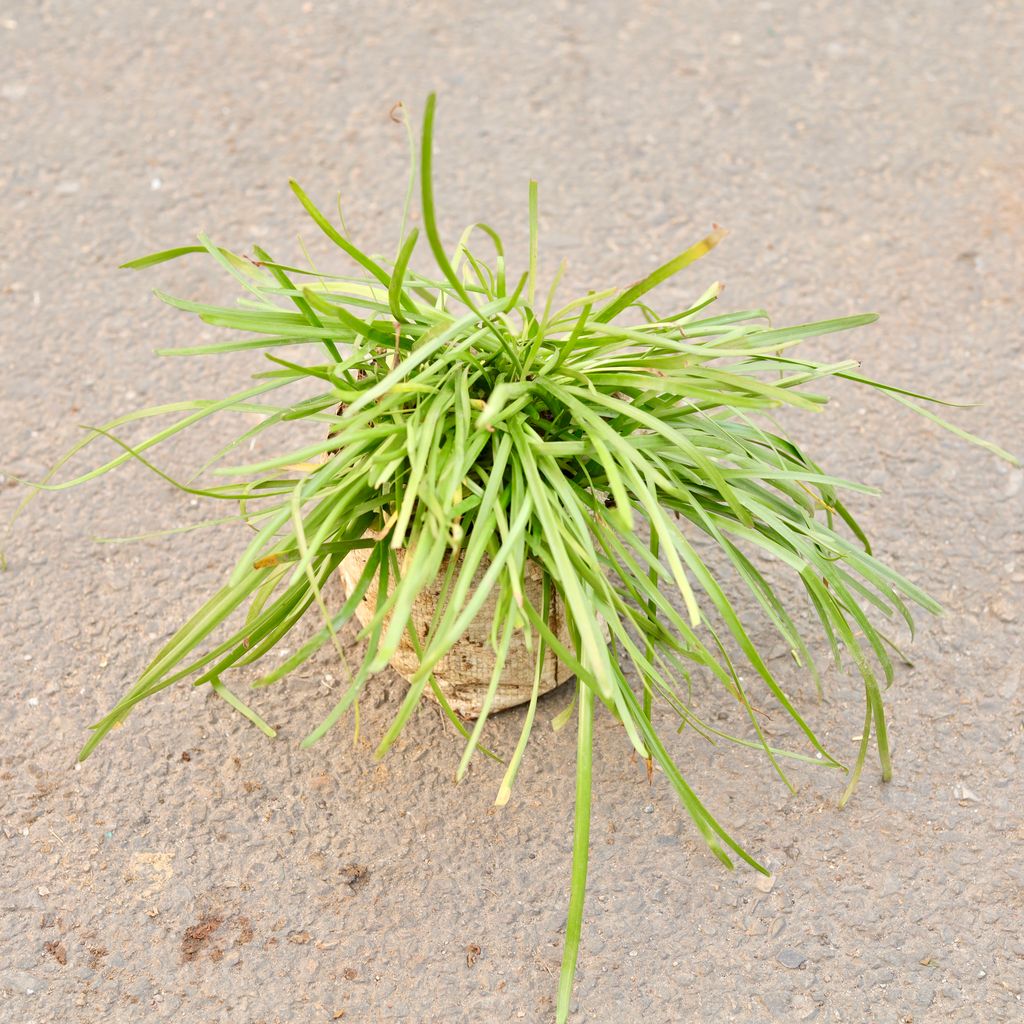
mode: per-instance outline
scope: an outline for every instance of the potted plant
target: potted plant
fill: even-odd
[[[58,465],[101,436],[121,446],[115,458],[75,479],[33,485],[45,489],[71,488],[134,459],[155,470],[149,450],[218,413],[241,414],[248,425],[202,469],[218,466],[219,483],[175,483],[193,495],[230,504],[251,534],[226,582],[161,649],[134,686],[94,728],[82,758],[141,701],[180,680],[208,686],[271,737],[274,731],[226,685],[228,672],[258,663],[310,612],[319,617],[314,634],[252,685],[278,682],[327,643],[345,657],[339,635],[354,618],[365,649],[336,708],[303,741],[314,744],[354,706],[371,675],[393,662],[410,685],[375,755],[385,755],[425,694],[431,694],[466,740],[458,777],[481,746],[488,714],[511,703],[528,702],[520,739],[508,756],[496,803],[508,801],[536,716],[539,695],[569,675],[576,677],[575,696],[554,725],[577,719],[575,842],[557,1020],[566,1020],[580,937],[588,861],[593,720],[598,705],[617,720],[648,770],[658,765],[713,853],[730,867],[735,856],[765,871],[713,818],[668,752],[651,712],[656,701],[697,733],[760,748],[787,785],[783,762],[795,757],[848,771],[823,745],[777,681],[737,604],[740,597],[757,608],[800,664],[817,679],[811,644],[763,566],[765,558],[798,580],[835,662],[848,657],[864,683],[864,730],[842,802],[856,785],[874,735],[884,780],[892,774],[881,689],[892,680],[891,643],[875,624],[879,615],[913,624],[911,609],[940,610],[930,596],[876,558],[843,497],[870,489],[831,475],[763,415],[778,407],[820,412],[829,400],[813,386],[830,378],[872,388],[1006,459],[1009,454],[945,421],[922,403],[933,399],[865,377],[854,358],[818,363],[799,348],[809,338],[870,324],[873,313],[779,328],[760,310],[711,313],[722,288],[714,283],[682,310],[655,311],[650,294],[721,241],[720,228],[629,286],[563,300],[538,282],[537,183],[529,185],[529,265],[520,275],[509,268],[499,233],[484,223],[467,229],[452,252],[440,237],[435,208],[431,157],[435,99],[427,101],[418,151],[410,130],[413,171],[394,258],[367,255],[293,181],[292,189],[312,220],[348,260],[336,272],[282,264],[261,248],[241,257],[206,239],[125,264],[139,270],[188,254],[204,255],[244,289],[237,307],[213,306],[159,294],[165,302],[231,334],[218,343],[171,350],[173,357],[247,351],[257,360],[252,383],[234,394],[174,405],[178,418],[134,445],[117,436],[120,426],[169,415],[166,407],[131,413],[89,433]],[[695,674],[700,686],[722,685],[750,721],[748,735],[733,737],[698,717],[686,690]],[[777,750],[763,732],[759,705],[770,703],[798,724],[805,749]],[[223,464],[258,435],[274,454],[250,464]],[[406,228],[418,166],[422,229]],[[304,427],[306,441],[297,449],[273,439]],[[347,593],[337,602],[324,589],[340,575]],[[420,270],[423,247],[434,261]]]

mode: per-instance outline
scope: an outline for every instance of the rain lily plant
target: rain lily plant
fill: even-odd
[[[892,772],[881,691],[892,679],[891,643],[875,624],[882,617],[913,625],[912,607],[938,612],[937,602],[877,558],[846,504],[846,495],[871,489],[830,475],[763,414],[786,407],[817,412],[829,401],[814,385],[831,378],[878,390],[964,438],[1011,457],[936,416],[927,397],[865,377],[854,358],[822,363],[801,354],[808,339],[874,322],[872,314],[776,327],[762,309],[711,312],[721,288],[716,282],[682,310],[657,310],[652,292],[712,249],[724,235],[719,229],[630,285],[565,300],[538,282],[537,184],[529,185],[529,263],[521,275],[508,266],[499,233],[476,223],[451,248],[438,232],[431,155],[435,101],[429,98],[414,155],[399,243],[393,259],[366,254],[292,182],[304,211],[346,258],[338,272],[281,264],[263,249],[239,256],[206,239],[125,264],[139,270],[191,253],[206,257],[244,289],[237,306],[213,306],[160,294],[164,302],[228,333],[223,341],[163,353],[176,358],[242,351],[253,354],[258,372],[238,393],[136,411],[92,430],[60,463],[100,436],[120,446],[110,461],[72,480],[34,485],[55,490],[81,484],[134,459],[153,469],[151,449],[217,414],[237,414],[245,429],[201,468],[204,482],[172,482],[194,496],[227,504],[245,530],[246,545],[227,580],[157,654],[134,686],[93,729],[82,758],[140,702],[178,681],[209,686],[269,736],[274,731],[226,685],[230,672],[262,662],[309,611],[319,619],[310,638],[251,684],[259,688],[279,681],[326,644],[359,651],[340,701],[303,742],[313,744],[354,708],[370,676],[386,667],[407,634],[421,662],[375,754],[385,755],[430,687],[466,741],[459,777],[482,746],[487,708],[471,728],[450,710],[431,671],[485,608],[496,655],[493,690],[512,636],[520,634],[541,665],[551,651],[576,675],[575,698],[554,725],[577,719],[575,842],[557,1020],[566,1020],[579,944],[588,861],[593,725],[597,707],[614,718],[649,769],[658,766],[713,853],[730,867],[734,856],[764,870],[716,821],[669,752],[653,705],[702,737],[758,747],[786,783],[787,758],[847,771],[850,796],[874,737],[884,779]],[[836,663],[849,659],[863,683],[866,710],[860,747],[849,769],[826,750],[769,667],[763,645],[779,640],[817,680],[811,649],[820,638]],[[709,686],[722,686],[750,722],[743,736],[731,736],[698,715],[694,695]],[[801,585],[816,628],[807,636],[763,568],[766,556]],[[349,551],[369,551],[359,582],[341,606],[325,601],[323,589]],[[508,801],[537,714],[536,682],[517,746],[506,753],[497,803]],[[764,708],[789,716],[801,734],[801,749],[778,750],[763,732]],[[412,611],[422,588],[441,577],[444,593],[425,636],[410,631]],[[340,634],[374,582],[377,612],[344,646]],[[131,445],[117,432],[152,417],[169,424]],[[523,583],[528,567],[543,574],[543,601],[531,601]],[[247,465],[233,460],[256,437],[271,454]],[[548,623],[552,599],[564,609],[567,631],[561,639]],[[422,230],[407,225],[418,175]],[[304,445],[292,448],[296,425],[306,428]]]

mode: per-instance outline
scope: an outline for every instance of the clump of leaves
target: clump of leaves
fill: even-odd
[[[714,232],[631,285],[564,301],[537,286],[537,184],[529,192],[529,264],[520,276],[509,271],[500,235],[486,223],[471,226],[450,255],[438,230],[432,181],[431,148],[435,103],[431,96],[424,115],[418,165],[423,234],[434,263],[417,270],[419,229],[405,230],[416,173],[416,145],[398,253],[391,260],[366,254],[293,182],[291,188],[314,223],[352,262],[343,273],[281,264],[259,247],[250,260],[208,240],[127,263],[140,270],[192,252],[207,256],[245,290],[237,307],[212,306],[160,294],[166,303],[235,334],[223,342],[169,351],[174,358],[246,351],[261,357],[252,385],[234,394],[133,412],[91,431],[63,461],[100,436],[124,449],[113,459],[75,479],[37,487],[74,487],[134,459],[151,468],[150,449],[216,414],[235,414],[251,424],[202,468],[208,470],[259,437],[265,449],[294,420],[308,427],[307,444],[249,464],[217,467],[223,482],[206,486],[171,481],[191,494],[229,504],[253,534],[226,583],[181,627],[112,710],[94,726],[82,758],[141,701],[180,680],[210,687],[270,736],[274,731],[222,682],[229,671],[261,662],[314,604],[323,622],[316,634],[252,685],[274,684],[338,636],[376,579],[377,613],[358,634],[367,646],[340,701],[304,743],[316,742],[356,704],[369,677],[386,666],[408,632],[422,662],[376,754],[389,750],[429,685],[467,741],[459,776],[479,746],[487,714],[470,730],[450,711],[431,672],[493,596],[494,692],[511,638],[520,630],[536,656],[535,689],[496,800],[507,802],[534,722],[542,663],[551,650],[577,675],[576,843],[557,1019],[567,1015],[579,941],[588,858],[593,718],[598,701],[620,723],[637,754],[660,767],[713,854],[731,867],[733,856],[764,869],[727,834],[690,787],[651,718],[655,700],[701,736],[759,747],[787,784],[783,761],[795,758],[841,769],[781,687],[737,608],[737,593],[759,609],[800,664],[817,679],[811,641],[755,560],[768,555],[798,580],[836,663],[849,657],[864,683],[865,725],[844,800],[857,781],[874,734],[884,779],[892,772],[881,690],[894,676],[889,642],[874,622],[879,615],[913,624],[911,607],[939,611],[931,597],[875,557],[842,496],[870,489],[832,476],[761,413],[785,407],[819,412],[829,400],[812,386],[830,377],[878,390],[970,441],[1007,455],[936,416],[923,395],[866,378],[853,358],[823,364],[797,353],[807,339],[872,323],[873,313],[779,328],[758,308],[708,315],[721,287],[715,283],[685,309],[665,314],[651,307],[648,294],[716,246],[724,232]],[[693,672],[725,688],[750,721],[748,737],[730,737],[698,715],[689,683]],[[347,552],[370,548],[361,580],[340,608],[328,608],[321,591]],[[803,750],[783,751],[768,743],[754,702],[784,710],[806,738]],[[421,589],[442,574],[444,596],[425,638],[411,631],[411,613]],[[155,417],[178,417],[134,446],[117,436],[118,428]],[[550,629],[547,606],[555,594],[565,610],[571,642],[566,646]],[[530,561],[542,570],[544,601],[532,603],[522,582]],[[701,535],[718,555],[714,572],[695,543]],[[736,593],[731,597],[719,576],[726,565]]]

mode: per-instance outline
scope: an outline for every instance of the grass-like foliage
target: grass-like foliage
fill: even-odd
[[[497,802],[508,800],[534,720],[543,658],[552,650],[576,674],[578,731],[576,841],[558,1017],[566,1017],[579,940],[588,852],[593,715],[598,702],[619,722],[639,756],[659,766],[712,852],[728,865],[734,855],[759,868],[694,794],[651,718],[656,701],[701,736],[759,747],[783,779],[787,757],[847,770],[823,746],[773,674],[762,651],[771,628],[816,679],[811,649],[823,637],[836,663],[848,658],[864,683],[864,732],[848,781],[852,790],[874,735],[885,779],[892,772],[881,691],[892,679],[891,645],[875,622],[896,617],[912,627],[912,606],[937,612],[934,600],[875,557],[842,496],[870,489],[830,475],[763,414],[786,406],[818,413],[828,400],[813,387],[828,377],[879,390],[966,439],[1006,454],[937,417],[922,395],[864,377],[855,359],[821,363],[799,354],[807,339],[872,323],[874,314],[775,327],[762,309],[710,313],[721,288],[714,284],[682,311],[655,312],[649,293],[710,251],[724,234],[718,229],[633,284],[564,301],[537,283],[537,189],[529,190],[529,264],[520,276],[507,266],[500,235],[487,224],[472,225],[451,250],[439,234],[432,186],[431,145],[435,101],[430,97],[413,159],[407,209],[418,176],[422,230],[403,227],[394,259],[367,255],[293,182],[292,189],[312,221],[347,257],[340,273],[283,265],[258,247],[250,260],[207,240],[130,262],[136,270],[198,252],[245,289],[237,307],[210,306],[161,294],[163,301],[229,333],[223,342],[167,352],[172,357],[251,351],[260,371],[236,394],[136,411],[90,432],[75,450],[101,436],[121,446],[115,458],[75,479],[36,487],[70,488],[134,459],[152,468],[150,449],[218,414],[239,414],[246,428],[212,460],[219,483],[176,483],[191,494],[226,503],[250,530],[245,549],[226,582],[163,647],[132,688],[94,728],[82,758],[140,702],[180,680],[210,687],[268,734],[274,733],[223,681],[229,671],[261,662],[312,607],[321,619],[317,633],[253,684],[276,683],[339,634],[376,578],[377,614],[359,633],[366,649],[336,707],[304,742],[316,742],[356,704],[369,677],[386,666],[408,631],[422,662],[376,754],[386,753],[430,686],[467,740],[460,776],[480,742],[487,714],[470,731],[445,704],[431,671],[485,606],[490,608],[500,681],[501,654],[519,630],[537,656],[536,681],[519,742],[509,757]],[[729,736],[696,714],[690,675],[725,688],[751,723],[745,736]],[[326,605],[321,590],[348,551],[370,548],[362,580],[340,608]],[[815,636],[801,635],[794,613],[759,567],[766,555],[803,586]],[[805,738],[802,750],[776,750],[762,730],[762,707],[790,716]],[[411,632],[411,611],[421,589],[441,575],[445,594],[425,637]],[[155,416],[171,422],[133,446],[118,438],[118,429]],[[571,642],[565,646],[551,630],[546,606],[555,594],[565,610]],[[223,464],[256,437],[275,454],[249,465]],[[294,420],[308,427],[306,444],[295,451],[273,441]],[[530,602],[523,580],[530,561],[542,570],[544,602]],[[758,642],[738,608],[758,609]]]

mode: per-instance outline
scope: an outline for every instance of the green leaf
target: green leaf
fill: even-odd
[[[583,685],[579,697],[575,813],[570,897],[562,964],[559,980],[556,1016],[557,1024],[564,1024],[568,1017],[581,936],[589,857],[591,804],[594,693]]]
[[[602,309],[594,318],[600,322],[608,322],[648,292],[706,254],[722,240],[727,233],[723,228],[715,227],[713,231],[700,241],[691,246],[624,291],[620,296]]]

